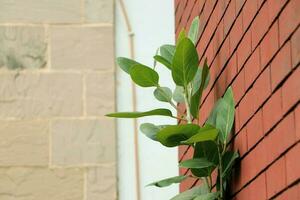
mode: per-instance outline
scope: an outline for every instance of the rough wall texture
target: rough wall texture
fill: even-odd
[[[231,194],[232,199],[241,200],[256,199],[254,200],[274,199],[295,200],[300,199],[300,163],[299,159],[300,149],[300,109],[299,105],[300,93],[300,71],[299,67],[300,55],[300,0],[175,0],[176,8],[176,36],[183,27],[188,28],[194,16],[200,16],[201,30],[201,36],[198,42],[197,47],[202,63],[207,56],[211,72],[211,80],[202,102],[203,109],[199,123],[203,124],[217,98],[223,95],[227,87],[231,85],[233,87],[236,105],[236,112],[234,134],[231,143],[234,149],[238,149],[242,156],[233,180]],[[179,160],[191,158],[193,153],[191,148],[180,147]],[[197,184],[192,178],[181,184],[181,192]],[[184,112],[184,107],[180,104],[178,112]],[[190,171],[181,170],[182,175]]]
[[[103,115],[114,110],[114,85],[113,0],[53,0],[49,1],[33,0],[14,1],[10,0],[0,0],[0,172],[0,200],[116,200],[115,145],[114,121],[106,119]]]

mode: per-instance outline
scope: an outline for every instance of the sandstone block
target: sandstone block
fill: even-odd
[[[82,116],[82,77],[80,74],[62,73],[7,73],[5,74],[0,74],[0,119],[5,119],[9,117],[21,119],[28,118],[45,118],[61,116]]]
[[[6,26],[0,26],[0,68],[5,66],[9,69],[18,69],[31,68],[36,69],[41,68],[45,66],[47,62],[46,54],[47,46],[45,39],[45,32],[44,28],[40,27],[34,27],[16,26],[12,27]]]
[[[0,0],[0,22],[14,22],[43,23],[41,22],[50,23],[81,23],[81,0],[50,0],[52,1],[46,0]]]
[[[19,166],[23,165],[33,166],[42,165],[46,166],[49,162],[48,157],[49,153],[48,144],[49,135],[48,134],[48,123],[45,121],[0,121],[0,139],[1,137],[0,146],[0,166]]]
[[[0,199],[7,200],[83,200],[83,171],[78,169],[58,169],[36,168],[0,168]]]
[[[52,164],[56,166],[74,166],[93,165],[105,163],[111,163],[115,162],[115,154],[116,150],[115,141],[114,120],[100,119],[102,120],[56,120],[52,122]]]
[[[115,165],[111,165],[113,166],[105,167],[89,168],[87,172],[87,200],[115,200],[117,199],[117,195],[116,188],[117,187],[116,180],[116,169]]]
[[[114,63],[113,36],[113,26],[107,26],[105,27],[55,27],[51,28],[51,59],[52,67],[56,69],[75,69],[79,70],[90,69],[104,70],[109,69],[113,69]]]
[[[115,91],[114,74],[113,72],[110,72],[106,73],[88,73],[85,80],[86,80],[86,109],[87,115],[94,116],[103,116],[108,113],[113,112],[115,109]]]

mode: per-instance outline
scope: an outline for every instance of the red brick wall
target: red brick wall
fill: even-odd
[[[183,27],[188,28],[195,16],[200,16],[201,34],[197,47],[202,63],[207,56],[211,72],[211,80],[203,99],[201,118],[199,122],[201,125],[205,121],[214,103],[224,92],[229,85],[233,87],[236,105],[236,113],[234,135],[231,143],[235,149],[238,149],[241,155],[241,160],[237,168],[239,172],[235,174],[232,186],[232,199],[241,200],[258,200],[269,199],[300,200],[300,109],[299,105],[300,93],[300,71],[299,67],[300,55],[300,0],[175,0],[176,12],[176,33],[177,37]],[[192,157],[192,149],[182,146],[179,153],[179,160],[187,159]],[[197,184],[192,178],[181,184],[180,189],[183,191]],[[180,170],[181,174],[190,173],[185,170]],[[179,111],[185,110],[180,104]]]

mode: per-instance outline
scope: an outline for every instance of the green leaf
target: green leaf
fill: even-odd
[[[158,73],[154,70],[146,66],[142,65],[135,65],[131,67],[130,71],[130,75],[133,81],[138,85],[142,87],[147,87],[158,86],[159,77]]]
[[[181,103],[185,101],[184,98],[184,88],[180,86],[176,86],[176,87],[173,93],[173,98],[176,102]]]
[[[170,147],[172,147],[180,145],[181,141],[182,141],[186,140],[192,136],[197,133],[200,127],[198,125],[192,124],[187,124],[185,125],[172,125],[168,126],[161,130],[157,133],[157,140],[162,144],[165,146]]]
[[[209,68],[207,64],[207,59],[205,59],[204,64],[201,75],[201,83],[199,88],[197,92],[192,96],[191,101],[191,113],[194,118],[198,118],[199,110],[200,105],[202,96],[206,83],[207,78],[209,74]]]
[[[190,39],[186,38],[185,38],[177,45],[173,61],[172,72],[172,76],[175,83],[179,86],[187,86],[193,79],[197,71],[198,67],[198,54],[196,49],[194,45]]]
[[[231,173],[230,173],[235,161],[239,158],[239,153],[236,151],[228,151],[223,155],[222,159],[223,173],[222,178],[223,176],[224,180],[227,180],[228,179]]]
[[[182,40],[186,38],[186,33],[184,27],[180,32],[178,37],[177,40],[177,44],[179,44]]]
[[[219,196],[219,192],[213,192],[215,193],[210,193],[201,195],[195,198],[194,200],[216,200]]]
[[[175,183],[179,183],[185,180],[185,178],[186,180],[188,176],[177,176],[173,177],[170,178],[166,179],[165,179],[155,182],[152,183],[146,186],[166,187],[169,186]]]
[[[222,99],[220,99],[215,103],[214,107],[211,112],[206,122],[206,124],[209,124],[214,126],[215,128],[216,126],[216,120],[219,110],[219,109]]]
[[[193,158],[195,159],[200,158],[204,158],[208,160],[209,162],[214,163],[214,165],[210,167],[202,169],[191,169],[192,174],[198,177],[205,177],[210,175],[218,164],[219,163],[218,152],[218,148],[215,142],[211,141],[204,141],[206,142],[201,142],[197,143],[194,149],[194,154]]]
[[[198,92],[199,89],[201,85],[202,77],[202,68],[199,67],[193,80],[192,83],[193,88],[192,89],[192,95],[193,95],[197,92]],[[209,71],[208,72],[208,76],[207,74],[206,80],[204,85],[204,89],[207,88],[207,87],[209,83],[210,78]]]
[[[123,71],[129,74],[131,67],[135,65],[141,65],[141,64],[131,59],[123,57],[118,57],[117,59],[117,63]]]
[[[154,91],[154,95],[157,100],[164,102],[171,102],[172,98],[172,93],[171,89],[170,89],[167,87],[157,87]]]
[[[200,195],[209,193],[209,189],[206,185],[202,185],[202,186],[191,188],[193,189],[188,190],[177,195],[170,200],[193,200],[195,198]]]
[[[220,102],[220,104],[218,108],[219,110],[216,119],[216,126],[220,131],[220,139],[223,143],[224,142],[228,141],[231,130],[233,125],[234,119],[234,114],[235,110],[233,97],[233,93],[231,88],[229,88],[226,92],[224,96]]]
[[[148,116],[158,115],[163,116],[167,116],[172,117],[172,112],[170,110],[166,109],[155,109],[145,112],[124,112],[112,113],[105,115],[108,117],[125,118],[136,118]]]
[[[168,45],[164,45],[160,47],[160,55],[170,63],[172,63],[175,52],[176,47],[174,45],[170,45],[166,44]]]
[[[194,159],[186,160],[181,162],[179,165],[179,167],[185,168],[196,169],[201,169],[210,167],[214,166],[214,164],[210,162],[205,158],[196,158]]]
[[[172,68],[172,64],[167,60],[163,57],[159,55],[155,55],[154,58],[156,61],[162,64],[167,67],[167,68],[171,70]]]
[[[156,134],[163,128],[167,126],[163,125],[157,126],[151,123],[144,123],[140,125],[140,128],[141,132],[142,132],[149,138],[155,141],[157,141],[156,136]]]
[[[193,19],[195,20],[193,20],[189,30],[188,36],[194,44],[196,44],[198,40],[199,36],[199,25],[200,21],[198,16]]]
[[[182,142],[182,144],[191,144],[199,142],[208,141],[210,140],[213,141],[215,140],[218,134],[218,130],[214,127],[208,124],[205,125],[205,126],[198,131],[198,133],[191,137],[187,140]]]

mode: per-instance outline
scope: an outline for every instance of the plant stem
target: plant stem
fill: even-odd
[[[219,164],[219,173],[220,189],[220,197],[222,200],[224,196],[223,185],[223,176],[222,178],[223,174],[222,159],[222,154],[219,146],[218,147]]]
[[[187,114],[186,118],[189,124],[193,123],[192,122],[190,109],[189,96],[189,92],[187,88],[185,88],[185,92],[184,97],[187,113]]]

